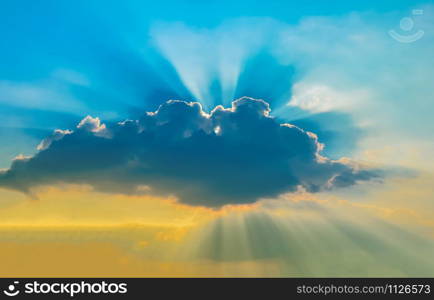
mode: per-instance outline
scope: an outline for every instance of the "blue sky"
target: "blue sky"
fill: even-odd
[[[141,1],[111,2],[93,2],[44,1],[37,3],[29,1],[5,1],[1,13],[5,25],[1,29],[4,44],[0,51],[2,66],[0,73],[1,138],[5,143],[0,152],[1,167],[8,168],[16,155],[33,155],[39,142],[56,129],[74,129],[87,114],[107,122],[139,118],[147,111],[156,111],[161,104],[170,99],[199,102],[206,113],[218,105],[230,106],[232,101],[245,96],[263,100],[270,104],[271,116],[281,123],[288,122],[315,133],[323,146],[322,153],[333,160],[344,156],[364,158],[366,152],[395,143],[398,137],[401,144],[414,145],[421,141],[431,147],[425,138],[432,135],[433,123],[430,118],[432,65],[432,6],[428,3],[418,4],[401,0],[398,4],[387,1],[377,3],[311,2],[296,3],[284,1],[246,3],[186,1],[171,1],[164,3],[146,3]],[[398,43],[387,34],[390,29],[411,35],[420,26],[426,35],[419,41],[410,44]],[[423,9],[424,13],[413,17],[415,25],[408,34],[397,28],[402,17],[411,16],[414,8]],[[374,162],[382,164],[391,164],[387,157]],[[401,165],[401,161],[393,161],[392,166]],[[413,121],[403,123],[410,116]],[[381,144],[377,139],[380,132]]]
[[[5,145],[0,152],[2,165],[6,169],[17,155],[34,155],[37,151],[37,146],[44,137],[55,140],[52,147],[56,148],[58,134],[53,130],[73,130],[85,116],[115,130],[109,135],[116,136],[116,122],[128,119],[138,119],[139,125],[145,112],[155,111],[168,100],[197,101],[205,113],[210,113],[217,105],[232,106],[234,118],[239,118],[233,100],[243,97],[262,99],[270,105],[269,114],[278,123],[288,122],[314,134],[318,140],[318,153],[332,160],[353,157],[365,160],[366,151],[376,151],[396,142],[398,130],[401,144],[414,145],[410,138],[419,137],[426,142],[426,134],[431,135],[432,122],[426,108],[433,106],[427,94],[432,90],[429,80],[432,70],[428,61],[432,48],[432,5],[401,2],[397,6],[385,1],[375,5],[316,2],[297,3],[278,1],[269,3],[259,2],[255,4],[189,1],[152,4],[141,2],[76,2],[50,1],[21,3],[8,1],[2,11],[6,26],[2,27],[5,44],[0,53],[3,62],[0,77],[0,102],[3,121],[0,133]],[[422,40],[408,44],[398,42],[387,34],[406,16],[413,16],[415,24],[427,31]],[[314,190],[324,185],[316,180],[301,183],[307,190]],[[368,163],[385,164],[388,168],[402,167],[400,161],[392,163],[386,159]],[[168,119],[172,122],[183,122],[180,116],[188,112],[178,112]],[[404,126],[402,120],[410,115],[419,116]],[[219,135],[196,124],[195,129]],[[412,15],[414,7],[423,10],[422,14]],[[402,77],[410,71],[417,80]],[[257,129],[253,136],[260,139],[262,133]],[[65,155],[52,150],[55,158]],[[44,152],[35,157],[35,165]],[[211,162],[217,158],[208,153]],[[204,151],[209,152],[208,146],[202,145]],[[381,142],[375,141],[381,132]],[[117,152],[108,146],[108,152]],[[410,28],[408,34],[418,29]],[[66,141],[70,134],[63,134]]]
[[[55,257],[75,265],[46,264],[48,274],[95,274],[94,260],[112,268],[102,275],[167,274],[168,257],[173,258],[173,275],[191,274],[297,276],[431,276],[434,269],[427,253],[432,253],[434,232],[433,174],[434,108],[434,2],[428,1],[39,1],[2,0],[0,6],[0,192],[0,230],[16,234],[11,247],[1,247],[0,259],[25,248],[19,242],[30,238],[10,226],[40,225],[32,246],[47,254],[44,263]],[[66,238],[53,247],[49,231],[64,225],[66,235],[77,233],[77,225],[87,229],[83,244],[74,245]],[[24,270],[22,274],[36,275],[38,260],[23,264],[26,254],[13,256],[4,270]],[[100,246],[85,244],[101,237],[97,227],[120,230],[108,239],[114,250],[101,256]],[[75,250],[66,261],[56,247]],[[118,266],[117,262],[135,262]],[[134,231],[130,224],[140,224]],[[179,267],[181,262],[193,267]]]
[[[221,102],[221,92],[214,84],[225,79],[217,77],[213,79],[210,68],[199,67],[198,71],[208,74],[198,76],[209,77],[202,88],[209,95],[200,95],[190,88],[201,83],[197,78],[183,80],[184,73],[189,71],[177,69],[177,65],[184,60],[196,74],[195,63],[189,61],[188,45],[178,31],[177,26],[184,26],[183,32],[202,31],[193,43],[199,43],[209,33],[223,31],[221,35],[230,37],[232,31],[245,33],[250,30],[245,41],[234,41],[237,45],[233,51],[244,47],[257,47],[255,51],[247,53],[237,74],[240,84],[236,97],[244,96],[278,98],[282,99],[265,99],[270,102],[277,101],[280,107],[290,98],[292,85],[309,71],[295,65],[309,58],[296,56],[296,61],[281,63],[286,59],[272,54],[274,45],[265,38],[258,38],[258,44],[252,46],[249,35],[262,30],[264,35],[273,35],[284,26],[296,26],[305,19],[314,16],[325,17],[332,21],[353,14],[360,14],[371,27],[379,26],[379,30],[398,23],[399,18],[408,15],[412,8],[423,7],[412,1],[376,1],[374,5],[365,1],[349,3],[345,1],[304,1],[300,3],[285,1],[257,1],[253,3],[240,1],[164,1],[160,2],[126,1],[121,3],[115,1],[51,1],[3,1],[0,15],[3,25],[0,31],[3,41],[0,50],[1,67],[0,74],[2,93],[0,104],[3,126],[12,130],[0,130],[3,140],[10,141],[10,137],[19,135],[23,138],[7,145],[0,153],[1,167],[7,167],[16,153],[31,154],[40,139],[56,128],[70,128],[88,113],[106,119],[121,119],[137,115],[144,110],[155,110],[161,103],[169,98],[202,101],[208,110]],[[210,49],[197,48],[202,65],[212,65],[216,58],[206,54]],[[171,43],[172,37],[181,50],[176,47],[159,47],[160,41]],[[239,57],[229,58],[227,64],[232,64],[231,59],[237,60],[241,64]],[[350,133],[342,133],[350,140],[354,139]],[[310,126],[320,129],[308,119],[302,123],[310,122]],[[354,128],[348,119],[346,125]],[[323,136],[333,135],[330,130]],[[251,19],[245,22],[236,20]],[[283,81],[281,86],[274,84]]]

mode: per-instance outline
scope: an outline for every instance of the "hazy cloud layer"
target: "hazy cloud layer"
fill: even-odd
[[[379,177],[378,171],[362,169],[344,161],[332,161],[320,155],[323,145],[319,143],[316,135],[289,124],[281,124],[269,115],[270,109],[266,102],[245,97],[234,101],[231,108],[216,107],[210,114],[206,114],[198,102],[169,101],[160,106],[156,112],[146,114],[139,119],[115,123],[102,124],[98,118],[87,117],[82,120],[74,131],[58,130],[41,142],[38,153],[32,157],[20,157],[14,160],[10,168],[0,173],[0,185],[29,193],[34,186],[66,182],[89,184],[100,191],[126,194],[147,193],[159,195],[174,195],[184,204],[217,207],[227,204],[251,203],[263,198],[273,197],[302,188],[311,192],[317,192],[323,189],[351,186],[357,183]]]

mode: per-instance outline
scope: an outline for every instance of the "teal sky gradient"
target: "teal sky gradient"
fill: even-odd
[[[384,131],[387,136],[410,114],[419,117],[402,128],[411,136],[431,134],[433,123],[430,119],[432,87],[432,62],[433,36],[432,7],[429,2],[399,1],[302,1],[121,1],[2,1],[0,12],[2,45],[0,49],[0,138],[5,144],[0,150],[0,167],[8,168],[12,158],[19,154],[32,155],[41,139],[57,128],[74,128],[83,117],[90,114],[105,120],[119,120],[135,117],[146,111],[155,111],[166,99],[199,100],[208,111],[218,104],[228,105],[235,98],[245,96],[261,98],[270,103],[276,116],[317,132],[321,141],[329,145],[325,150],[331,156],[352,155],[361,137],[370,134],[369,130]],[[388,30],[399,27],[399,19],[410,15],[413,8],[425,8],[424,16],[416,17],[416,25],[426,30],[422,41],[407,45],[397,43],[386,34]],[[342,105],[309,109],[301,104],[287,106],[293,99],[294,93],[300,93],[299,99],[312,92],[312,84],[325,86],[334,98],[363,98],[364,106],[353,99]],[[375,121],[374,129],[365,126]]]

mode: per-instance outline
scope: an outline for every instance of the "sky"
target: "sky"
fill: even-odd
[[[157,1],[3,1],[0,5],[0,115],[0,277],[62,276],[173,277],[209,276],[214,277],[309,277],[322,276],[415,277],[434,276],[434,192],[431,185],[434,180],[434,122],[432,118],[434,87],[434,2],[425,1]]]

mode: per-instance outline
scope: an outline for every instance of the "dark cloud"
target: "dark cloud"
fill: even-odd
[[[349,186],[363,180],[370,180],[379,176],[376,171],[360,169],[352,164],[341,161],[333,161],[321,156],[322,145],[318,141],[316,135],[289,124],[281,124],[269,115],[270,109],[266,102],[244,97],[233,102],[230,110],[219,106],[207,115],[198,102],[169,101],[161,105],[156,112],[146,114],[137,120],[129,120],[118,123],[102,124],[98,118],[87,117],[81,121],[74,131],[58,130],[40,144],[39,151],[34,157],[15,159],[9,169],[0,174],[0,185],[28,193],[34,186],[65,182],[90,184],[98,190],[106,192],[134,194],[139,193],[149,193],[157,195],[174,195],[184,204],[217,207],[227,204],[252,203],[261,198],[273,197],[302,188],[311,192],[332,188]]]
[[[321,142],[325,143],[327,146],[322,153],[328,157],[333,158],[338,158],[344,155],[347,155],[353,152],[357,149],[358,142],[365,133],[362,129],[357,126],[352,118],[349,114],[333,111],[311,114],[295,119],[291,119],[291,124],[309,131],[314,132],[319,136]],[[300,110],[305,115],[305,111],[295,107],[285,106],[290,110]]]

